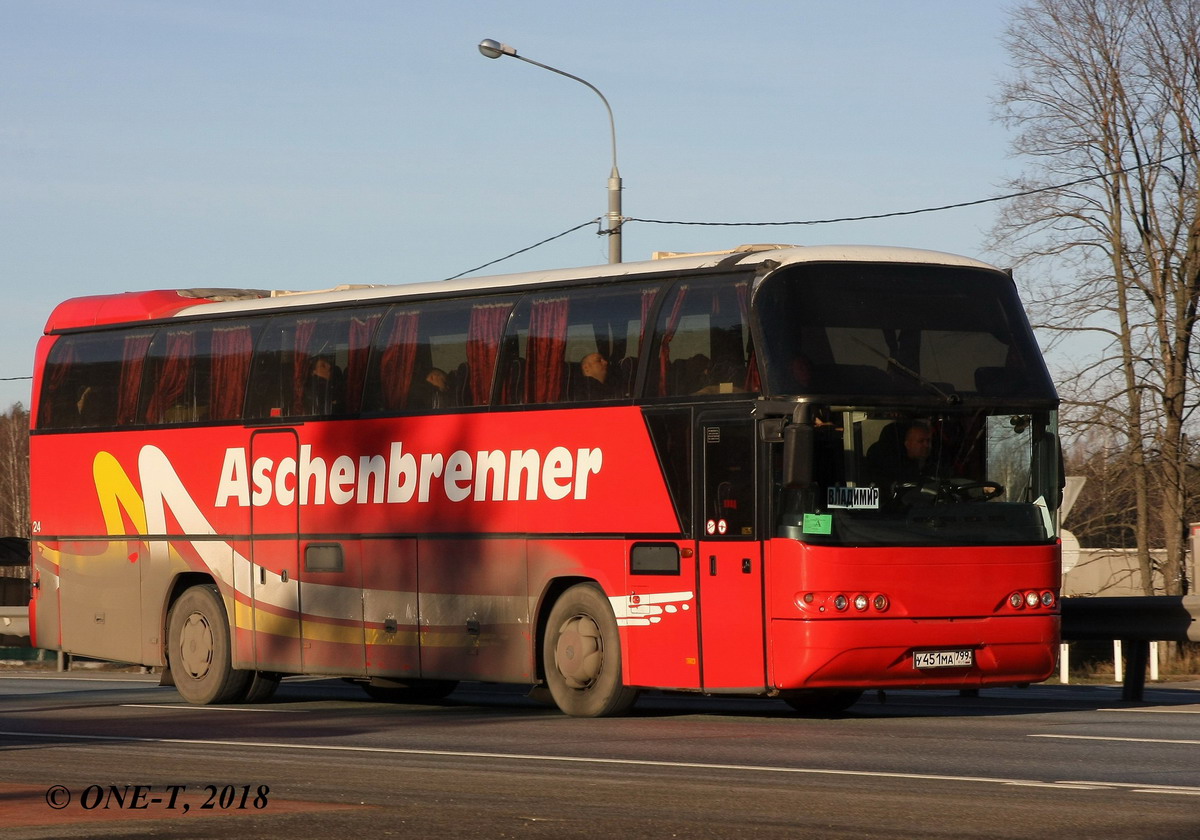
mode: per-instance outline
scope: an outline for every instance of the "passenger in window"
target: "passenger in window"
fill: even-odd
[[[451,406],[452,402],[448,374],[440,368],[432,368],[422,379],[414,384],[409,400],[409,407],[413,409],[437,409]]]
[[[88,385],[82,389],[76,403],[80,425],[85,426],[96,426],[109,425],[115,423],[116,407],[115,395],[111,390],[103,386],[96,386]]]
[[[306,413],[319,415],[340,413],[343,408],[344,383],[341,370],[337,366],[331,356],[320,355],[313,358],[305,387],[304,406]]]
[[[582,374],[578,391],[577,399],[585,401],[611,399],[622,396],[620,388],[614,377],[609,377],[609,361],[600,352],[594,352],[585,356],[580,363],[580,370]]]

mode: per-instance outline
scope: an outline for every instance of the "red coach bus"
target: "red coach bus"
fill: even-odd
[[[1043,680],[1053,671],[1059,635],[1057,510],[1061,489],[1056,395],[1009,275],[973,260],[930,252],[879,248],[754,246],[725,253],[482,279],[298,293],[206,289],[133,293],[68,300],[51,314],[37,353],[31,446],[33,555],[32,630],[36,646],[163,669],[164,680],[192,703],[251,702],[269,697],[283,674],[330,674],[362,683],[372,696],[401,700],[444,696],[462,679],[541,686],[568,715],[601,716],[626,711],[641,689],[782,697],[798,709],[841,710],[869,687],[972,688]]]

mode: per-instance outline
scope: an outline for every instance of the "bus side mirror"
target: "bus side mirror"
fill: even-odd
[[[812,460],[814,445],[814,427],[807,423],[794,423],[783,429],[783,479],[785,487],[794,488],[806,488],[812,483]]]

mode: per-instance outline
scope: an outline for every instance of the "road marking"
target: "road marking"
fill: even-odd
[[[1184,709],[1162,708],[1103,708],[1095,710],[1101,712],[1152,713],[1173,714],[1200,714],[1200,709]]]
[[[1028,737],[1073,740],[1083,740],[1132,743],[1149,743],[1183,745],[1200,745],[1200,740],[1139,738],[1107,736],[1074,735],[1060,734],[1030,734]]]
[[[1139,793],[1152,793],[1182,795],[1200,796],[1200,788],[1188,786],[1160,785],[1150,785],[1121,782],[1061,781],[1061,786],[1085,786],[1089,785],[1107,789],[1122,790]]]
[[[96,682],[138,684],[146,684],[156,686],[160,686],[159,677],[145,678],[133,674],[129,677],[105,677],[95,676],[87,672],[81,672],[86,675],[73,676],[69,674],[37,674],[14,671],[12,672],[0,673],[0,680],[25,680],[75,682],[83,682],[92,683]]]
[[[1047,787],[1062,790],[1122,789],[1137,792],[1176,793],[1200,796],[1200,787],[1162,786],[1122,783],[1067,781],[1050,781],[1026,779],[894,772],[665,761],[648,759],[614,758],[443,750],[244,741],[162,738],[0,731],[0,736],[52,739],[62,741],[76,740],[246,748],[253,747],[278,750],[362,753],[448,758],[488,759],[510,761],[645,767],[670,769],[730,771],[793,775],[832,776],[884,779],[992,784],[1011,787]]]
[[[246,706],[203,706],[172,704],[120,704],[119,707],[128,708],[167,709],[194,711],[231,711],[244,712],[295,713],[304,714],[308,711],[300,709],[283,709]]]

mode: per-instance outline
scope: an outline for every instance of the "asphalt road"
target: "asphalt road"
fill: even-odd
[[[275,838],[341,837],[692,838],[1021,838],[1048,836],[1100,838],[1192,838],[1200,836],[1200,683],[1149,686],[1143,704],[1122,703],[1116,686],[1052,686],[986,691],[979,697],[910,691],[868,696],[838,718],[802,718],[780,702],[655,695],[644,697],[629,718],[573,720],[503,687],[466,686],[438,705],[394,705],[369,701],[359,688],[334,680],[286,679],[274,702],[253,706],[189,708],[151,677],[115,673],[61,674],[0,671],[0,836],[6,839],[66,837]]]

